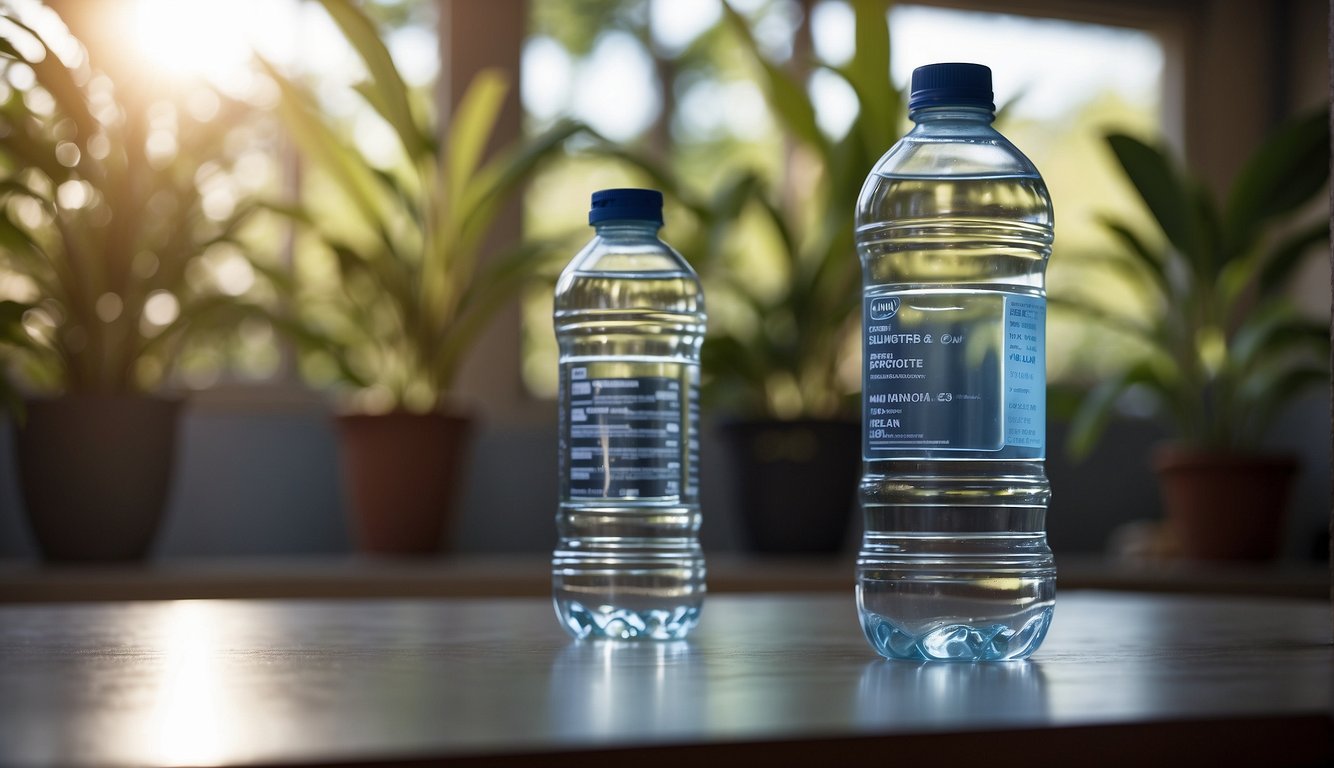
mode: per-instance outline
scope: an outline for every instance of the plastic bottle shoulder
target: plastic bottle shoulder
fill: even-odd
[[[580,272],[584,273],[603,272],[632,273],[679,273],[694,276],[694,271],[684,257],[669,245],[657,237],[655,232],[639,228],[627,228],[623,232],[613,229],[602,231],[588,242],[571,261],[565,269],[566,273]]]
[[[871,176],[906,178],[995,178],[999,177],[1040,178],[1040,174],[1033,163],[1005,137],[988,124],[972,121],[953,123],[945,121],[919,124],[882,156],[872,171]]]

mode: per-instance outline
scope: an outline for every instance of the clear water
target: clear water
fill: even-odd
[[[858,564],[857,600],[861,624],[871,646],[886,658],[920,660],[1003,660],[1027,658],[1040,645],[1051,621],[1055,599],[1055,568],[1045,534],[1045,515],[1050,495],[1041,446],[1014,446],[1004,440],[983,450],[945,450],[920,446],[871,451],[864,458],[860,496],[865,528]],[[961,391],[990,391],[1000,398],[997,368],[1005,333],[1000,316],[1006,296],[1045,297],[1044,274],[1052,237],[1052,207],[1041,180],[1017,151],[1002,153],[1014,167],[1009,172],[948,177],[898,174],[884,170],[899,161],[924,164],[932,151],[951,152],[909,135],[906,147],[895,147],[867,182],[859,202],[857,239],[866,296],[896,295],[923,318],[950,312],[969,341],[967,353],[930,360],[933,388],[943,375]],[[978,443],[1004,432],[971,423],[950,425],[947,429],[976,431]],[[975,129],[965,124],[950,140]]]
[[[705,327],[703,297],[697,280],[675,253],[662,254],[656,240],[630,232],[602,243],[604,254],[586,252],[568,268],[557,285],[555,323],[561,358],[560,433],[560,502],[556,520],[559,541],[552,560],[553,600],[560,624],[575,638],[674,640],[683,638],[697,625],[706,588],[706,567],[698,537],[701,521],[697,484],[699,351]],[[651,380],[675,393],[663,399],[680,429],[672,454],[651,461],[650,471],[669,475],[651,496],[624,498],[576,496],[577,481],[571,481],[572,453],[570,392],[574,368],[589,380],[630,379]],[[628,477],[608,458],[607,477]]]

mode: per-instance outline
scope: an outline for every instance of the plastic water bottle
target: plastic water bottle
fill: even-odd
[[[876,652],[893,659],[1007,660],[1028,657],[1043,641],[1054,610],[1055,568],[1044,530],[1050,491],[1045,472],[1045,270],[1053,238],[1053,211],[1048,192],[1035,166],[995,129],[990,69],[977,64],[934,64],[914,71],[908,112],[916,126],[880,159],[862,187],[857,207],[856,243],[863,270],[863,475],[859,491],[865,529],[858,565],[857,599],[862,628]]]
[[[680,639],[697,624],[705,589],[705,564],[698,538],[701,521],[698,493],[698,392],[700,351],[706,325],[704,297],[697,277],[683,257],[657,237],[662,223],[662,194],[650,189],[613,189],[594,192],[589,220],[596,234],[564,270],[555,288],[554,323],[560,352],[559,439],[560,504],[557,519],[559,541],[553,556],[553,599],[560,622],[574,637]]]

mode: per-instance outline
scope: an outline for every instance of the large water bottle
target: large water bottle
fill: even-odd
[[[705,564],[698,538],[701,520],[698,498],[698,392],[700,351],[706,324],[704,298],[697,277],[683,257],[657,237],[662,223],[662,194],[648,189],[609,189],[593,193],[589,222],[597,233],[564,270],[556,286],[554,320],[560,355],[559,436],[560,504],[557,519],[559,542],[553,556],[553,599],[560,622],[574,637],[677,639],[685,636],[697,623],[705,590]]]
[[[884,657],[902,659],[1003,660],[1025,658],[1040,646],[1054,609],[1055,569],[1044,531],[1050,490],[1045,471],[1045,270],[1053,238],[1053,212],[1048,192],[1034,165],[993,127],[994,111],[990,69],[977,64],[935,64],[914,71],[908,112],[916,126],[880,159],[863,186],[857,206],[856,240],[863,271],[863,476],[859,493],[866,527],[858,564],[857,599],[862,626],[870,644]]]

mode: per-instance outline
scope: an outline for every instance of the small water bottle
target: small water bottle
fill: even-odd
[[[698,492],[700,352],[706,325],[704,297],[697,277],[683,257],[657,237],[663,222],[661,192],[642,189],[610,189],[593,193],[589,221],[596,234],[562,272],[555,290],[554,325],[559,347],[559,450],[560,502],[556,520],[559,540],[552,562],[554,605],[562,626],[576,638],[681,639],[697,624],[705,589],[705,564],[698,537],[701,521]]]
[[[1042,643],[1054,610],[1055,568],[1044,530],[1050,490],[1045,471],[1045,271],[1053,239],[1053,210],[1046,187],[1034,165],[992,126],[994,109],[990,70],[982,65],[950,63],[919,67],[912,76],[909,116],[917,125],[880,159],[865,182],[856,207],[856,243],[863,271],[863,474],[859,493],[865,528],[858,564],[857,598],[861,625],[873,649],[891,659],[1009,660],[1028,657]]]

